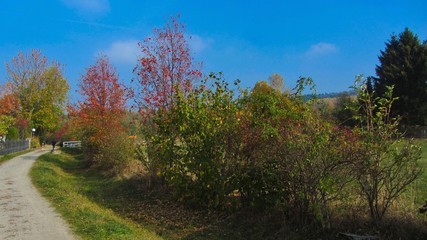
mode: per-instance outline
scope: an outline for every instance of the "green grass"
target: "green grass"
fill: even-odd
[[[81,159],[81,154],[77,152],[54,154],[46,154],[40,157],[32,170],[31,175],[34,183],[51,202],[72,227],[73,231],[83,239],[184,239],[188,240],[205,239],[261,239],[270,238],[307,239],[320,238],[325,239],[334,238],[340,232],[346,231],[355,232],[360,231],[366,233],[373,229],[362,220],[348,219],[350,226],[339,221],[329,231],[313,226],[288,226],[284,228],[281,214],[264,214],[246,209],[222,211],[188,208],[176,202],[168,190],[157,184],[154,189],[147,190],[145,181],[140,179],[122,180],[103,175],[93,170],[88,170]],[[387,233],[388,229],[392,229],[392,234],[387,236],[405,236],[409,233],[415,233],[422,234],[422,227],[414,220],[409,221],[396,215],[399,219],[383,226],[381,231]],[[402,198],[402,205],[410,207],[407,201],[413,201],[415,191],[417,201],[421,201],[427,194],[427,174],[425,171],[413,186],[412,191],[407,191],[407,195]],[[427,168],[427,140],[417,140],[424,150],[420,163]],[[405,211],[397,209],[399,214]],[[413,211],[416,204],[411,204]]]
[[[412,143],[420,146],[422,151],[421,156],[418,162],[420,168],[421,168],[422,172],[414,182],[406,188],[399,200],[400,206],[404,206],[405,209],[416,209],[427,201],[427,139],[415,139]]]
[[[278,228],[277,224],[270,224],[271,219],[263,218],[263,224],[259,224],[259,218],[253,216],[252,212],[247,212],[235,214],[204,209],[196,209],[188,208],[175,201],[168,190],[160,187],[148,191],[144,180],[138,179],[122,180],[113,178],[100,174],[93,170],[89,170],[85,167],[80,155],[76,153],[70,153],[52,154],[48,153],[40,157],[36,162],[30,174],[34,183],[45,197],[51,201],[53,205],[72,227],[73,231],[83,239],[220,239],[262,239],[265,229]]]
[[[87,193],[92,191],[93,187],[86,177],[85,172],[82,168],[82,163],[79,159],[67,154],[52,154],[48,153],[41,156],[36,162],[30,173],[32,180],[42,194],[47,198],[70,225],[74,233],[83,239],[163,239],[156,234],[131,221],[120,216],[111,210],[90,199]]]
[[[421,153],[421,157],[418,161],[419,166],[421,169],[421,173],[415,181],[406,187],[405,191],[399,196],[389,211],[390,214],[398,217],[400,216],[404,216],[408,214],[415,216],[424,222],[424,224],[427,224],[427,214],[419,214],[419,209],[427,200],[427,139],[414,139],[413,144],[419,145],[422,151]]]
[[[30,149],[27,149],[29,150],[25,150],[9,154],[4,155],[0,157],[0,164],[1,164],[6,161],[18,156],[21,155],[25,154],[34,150]]]
[[[423,171],[419,177],[414,184],[414,186],[416,190],[416,203],[421,204],[419,203],[424,203],[427,199],[427,139],[419,139],[415,140],[415,143],[420,145],[422,149],[422,154],[419,163]]]

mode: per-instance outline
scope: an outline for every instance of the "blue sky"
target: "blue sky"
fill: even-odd
[[[60,0],[30,1],[2,0],[0,7],[0,83],[4,83],[7,78],[5,66],[20,51],[28,51],[33,48],[41,49],[48,58],[57,60],[65,65],[65,75],[70,83],[73,93],[77,88],[79,78],[100,53],[106,54],[118,70],[121,80],[128,82],[133,77],[132,70],[135,66],[138,53],[137,42],[150,35],[154,28],[163,26],[170,16],[181,14],[181,21],[186,25],[188,34],[193,36],[190,45],[195,59],[202,62],[205,73],[222,71],[228,81],[241,80],[244,87],[252,87],[256,82],[267,78],[273,73],[278,73],[285,77],[285,86],[293,87],[298,76],[311,76],[317,84],[318,93],[348,90],[357,74],[371,75],[375,74],[375,66],[378,62],[377,57],[392,33],[400,33],[407,27],[419,36],[420,40],[427,40],[427,1],[423,0],[404,1],[332,0],[315,1],[221,0],[212,1],[192,0],[144,0],[138,1],[120,0]],[[74,99],[78,96],[72,93]]]

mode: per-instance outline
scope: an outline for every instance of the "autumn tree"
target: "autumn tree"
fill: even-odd
[[[163,29],[155,29],[152,36],[139,43],[141,51],[141,57],[138,61],[138,65],[135,67],[134,72],[140,85],[140,89],[137,93],[138,98],[137,103],[141,109],[147,109],[169,108],[177,90],[187,92],[191,89],[194,82],[202,76],[202,74],[198,67],[194,64],[191,56],[189,46],[185,34],[185,28],[183,24],[179,23],[179,16],[176,18],[172,17]]]
[[[243,98],[241,104],[242,108],[240,117],[241,151],[239,162],[242,167],[239,174],[240,193],[244,204],[266,209],[280,209],[294,221],[300,224],[306,223],[314,218],[326,226],[329,216],[328,203],[341,197],[342,190],[348,181],[345,160],[352,144],[343,144],[351,138],[351,133],[337,128],[322,118],[318,112],[311,108],[315,101],[306,101],[302,92],[306,86],[314,86],[311,78],[302,77],[298,80],[294,95],[284,94],[273,88],[263,81],[257,83],[248,96]]]
[[[9,128],[15,123],[16,119],[16,114],[19,109],[19,102],[15,95],[12,94],[11,89],[11,83],[7,83],[0,87],[0,107],[1,105],[0,112],[0,136],[4,136],[8,134]]]
[[[6,115],[15,116],[17,111],[19,110],[19,101],[13,93],[12,94],[11,88],[11,84],[9,83],[5,83],[4,85],[0,86],[0,106],[1,104],[0,113],[2,115]]]
[[[398,35],[392,35],[390,40],[386,44],[385,50],[381,52],[379,58],[380,64],[376,68],[377,78],[373,78],[374,82],[374,89],[377,97],[385,94],[388,86],[394,85],[394,96],[398,97],[392,108],[392,116],[402,116],[402,123],[413,125],[427,125],[427,43],[421,43],[417,36],[407,29]]]
[[[0,115],[0,140],[3,140],[6,135],[8,134],[8,130],[12,125],[14,121],[14,118],[10,116],[6,115]]]
[[[269,75],[268,81],[269,85],[274,89],[280,92],[282,92],[283,91],[285,86],[284,85],[284,79],[280,74],[276,73],[275,73],[270,76]]]
[[[84,100],[78,102],[76,106],[71,106],[69,110],[72,117],[74,126],[78,131],[83,141],[83,148],[86,160],[92,165],[94,164],[107,169],[121,170],[132,154],[129,148],[131,146],[122,123],[125,116],[126,110],[127,91],[124,85],[120,83],[115,69],[109,62],[108,58],[104,56],[97,59],[96,63],[88,68],[85,75],[82,75],[79,92]]]
[[[61,118],[63,118],[65,104],[67,99],[67,93],[69,89],[69,86],[66,80],[63,76],[59,68],[51,66],[43,73],[44,87],[40,91],[41,97],[40,104],[37,110],[33,116],[33,126],[38,129],[40,135],[43,139],[46,134],[54,132],[61,127]]]
[[[28,54],[20,52],[17,57],[14,57],[11,62],[6,64],[8,79],[11,85],[11,92],[19,100],[19,106],[17,116],[18,120],[18,124],[21,128],[22,137],[28,136],[30,129],[34,127],[38,129],[38,134],[48,131],[53,131],[58,125],[59,117],[63,112],[69,86],[66,80],[62,75],[63,66],[55,61],[49,63],[47,57],[43,55],[40,50],[33,50]]]

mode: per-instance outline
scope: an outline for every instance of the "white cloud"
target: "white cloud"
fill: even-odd
[[[213,42],[213,39],[209,38],[204,38],[198,35],[191,35],[188,39],[189,46],[192,52],[193,53],[198,54],[202,52],[209,47],[210,47]]]
[[[104,54],[108,56],[112,62],[119,64],[136,64],[140,50],[138,46],[138,41],[134,39],[129,39],[131,40],[120,40],[113,42],[107,50],[103,51],[101,51],[101,54]]]
[[[106,13],[110,11],[110,4],[108,0],[62,0],[63,4],[68,7],[71,8],[78,10],[80,12],[87,13],[102,14]]]
[[[338,52],[338,48],[336,45],[329,43],[320,42],[311,46],[305,53],[305,56],[310,57],[314,57],[326,55]]]
[[[118,64],[136,64],[139,56],[141,55],[141,50],[138,44],[139,41],[135,39],[128,39],[126,40],[117,40],[111,43],[108,48],[97,52],[95,55],[104,55],[108,56],[111,62]],[[203,38],[197,35],[191,35],[191,38],[187,38],[190,49],[192,53],[196,54],[200,54],[205,50],[210,47],[214,40],[210,39]]]

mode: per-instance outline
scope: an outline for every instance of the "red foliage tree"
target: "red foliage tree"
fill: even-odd
[[[12,93],[11,89],[11,85],[9,82],[2,86],[1,85],[0,96],[0,115],[3,115],[16,116],[17,112],[20,108],[19,99]]]
[[[83,96],[84,100],[78,102],[77,109],[72,107],[71,113],[77,114],[82,126],[95,126],[101,128],[114,129],[121,126],[120,121],[124,116],[126,109],[125,105],[127,100],[126,89],[118,80],[118,76],[113,66],[109,62],[107,57],[103,56],[98,59],[95,65],[92,66],[87,69],[86,75],[82,76],[79,93]],[[98,125],[102,123],[102,127]]]
[[[18,99],[11,91],[11,83],[7,83],[1,86],[0,87],[0,140],[4,138],[2,137],[7,134],[11,126],[13,126],[16,122],[16,120],[17,114],[20,108],[19,100]]]
[[[188,44],[184,32],[185,28],[183,24],[179,23],[179,16],[176,18],[171,17],[171,21],[167,23],[163,29],[155,29],[152,37],[147,38],[142,42],[139,43],[142,55],[138,61],[138,65],[134,68],[134,72],[138,77],[138,81],[141,86],[140,90],[137,94],[138,96],[137,103],[141,110],[147,108],[151,110],[162,108],[168,108],[170,105],[176,90],[188,92],[192,87],[193,83],[202,76],[199,66],[195,66],[192,61]]]
[[[119,83],[117,74],[114,68],[109,62],[108,58],[104,56],[97,59],[96,64],[88,68],[86,73],[81,80],[79,92],[84,99],[78,102],[76,106],[69,108],[70,115],[73,117],[73,123],[82,136],[89,150],[88,158],[92,158],[101,147],[101,145],[113,138],[116,134],[123,133],[124,128],[121,122],[125,118],[126,108],[127,92],[125,86]]]

